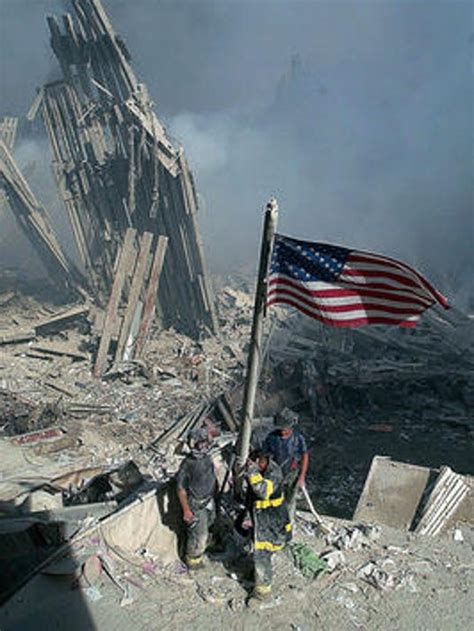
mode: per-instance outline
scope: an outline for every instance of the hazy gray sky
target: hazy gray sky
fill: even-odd
[[[212,267],[216,270],[255,262],[262,208],[268,196],[277,195],[281,208],[280,230],[289,234],[384,252],[416,265],[453,295],[464,297],[473,277],[473,94],[472,89],[473,3],[399,0],[363,2],[276,0],[214,0],[104,0],[114,26],[129,47],[135,69],[147,85],[172,136],[186,148],[201,196],[201,223]],[[49,46],[45,14],[62,12],[69,3],[56,0],[0,0],[0,113],[26,113],[37,86],[57,76],[57,66]],[[290,59],[299,54],[302,66],[291,76]]]

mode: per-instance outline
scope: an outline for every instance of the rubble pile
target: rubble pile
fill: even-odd
[[[93,368],[97,345],[87,309],[74,314],[74,307],[40,301],[9,290],[0,310],[0,361],[0,382],[5,398],[15,396],[24,404],[18,408],[26,432],[45,427],[44,419],[77,437],[79,451],[86,452],[91,464],[117,461],[118,452],[148,468],[152,461],[156,474],[172,470],[162,462],[170,444],[190,427],[191,418],[209,419],[225,432],[237,430],[253,302],[247,286],[240,281],[235,286],[223,285],[218,293],[218,310],[222,335],[196,340],[154,322],[141,359],[111,363],[100,380],[94,377]],[[442,432],[443,443],[454,444],[454,458],[461,453],[470,436],[469,395],[472,379],[472,354],[468,345],[459,350],[436,336],[429,322],[409,334],[414,342],[407,345],[404,331],[334,331],[294,317],[287,318],[277,315],[266,343],[266,358],[255,414],[266,419],[285,404],[300,410],[303,428],[313,453],[311,479],[318,480],[312,491],[325,508],[347,515],[347,506],[354,508],[373,455],[369,443],[377,443],[379,454],[385,444],[404,444],[413,455],[405,460],[420,463],[423,458],[412,444],[415,438],[428,441],[436,430]],[[352,459],[353,449],[342,460],[333,456],[346,450],[344,443],[360,439],[366,446]],[[31,331],[29,338],[12,339],[11,330]],[[451,382],[439,377],[441,365],[445,366]],[[2,424],[3,435],[11,433],[5,418]],[[153,444],[153,459],[143,453]],[[469,319],[457,316],[461,323],[470,325]],[[42,417],[38,409],[47,411]]]
[[[389,329],[382,327],[369,327],[358,329],[332,329],[296,316],[289,319],[274,332],[269,349],[269,360],[280,369],[284,361],[286,370],[301,378],[314,416],[330,416],[336,409],[339,414],[351,415],[354,409],[363,413],[374,410],[409,408],[428,417],[436,411],[438,418],[456,416],[461,423],[464,418],[468,424],[474,393],[474,321],[458,312],[448,317],[438,311],[433,315],[428,312],[415,329]],[[443,401],[444,411],[440,414],[439,401]]]
[[[129,498],[153,485],[166,483],[179,467],[188,431],[197,424],[206,424],[214,439],[216,454],[234,439],[238,424],[238,403],[234,404],[228,395],[237,392],[237,402],[243,378],[244,360],[242,340],[248,338],[251,319],[251,297],[224,286],[219,295],[219,311],[224,324],[222,337],[197,340],[171,329],[163,330],[158,320],[151,327],[149,339],[141,359],[111,364],[99,380],[94,374],[94,359],[97,351],[92,320],[84,307],[74,314],[74,305],[59,305],[13,288],[0,295],[0,459],[2,463],[0,478],[0,531],[24,532],[25,524],[30,528],[23,536],[30,560],[22,559],[2,589],[15,587],[25,574],[22,569],[34,567],[91,520],[103,519]],[[31,551],[37,529],[49,524],[67,524],[32,562]],[[29,336],[13,335],[19,331],[29,331]]]
[[[243,338],[247,340],[251,316],[250,297],[246,296],[245,307],[234,303],[234,290],[228,287],[223,290],[219,303],[223,322],[230,323],[223,327],[222,339],[210,337],[197,341],[171,329],[165,330],[155,324],[141,360],[131,360],[114,364],[104,374],[101,380],[95,379],[92,369],[96,347],[86,313],[57,328],[45,326],[46,319],[53,323],[70,310],[17,294],[0,307],[0,384],[3,393],[2,408],[5,412],[2,425],[4,434],[12,433],[7,425],[7,392],[12,402],[23,402],[14,409],[17,416],[25,419],[25,432],[47,426],[40,423],[39,405],[55,406],[63,423],[75,423],[74,419],[82,419],[82,423],[117,424],[122,435],[140,433],[140,444],[146,445],[193,406],[199,404],[213,404],[223,393],[231,391],[242,383],[244,364]],[[12,331],[12,323],[15,330],[29,330],[31,339],[9,337],[3,332]],[[34,331],[40,321],[44,327],[39,334]]]
[[[444,312],[434,309],[429,311],[414,330],[391,327],[367,327],[359,329],[334,329],[297,315],[278,320],[268,341],[264,377],[265,398],[261,408],[263,415],[271,413],[274,402],[295,407],[302,414],[302,425],[312,445],[314,455],[311,466],[314,493],[322,510],[344,517],[352,515],[373,458],[377,454],[391,456],[402,461],[437,468],[449,462],[457,471],[471,473],[472,464],[474,369],[474,320],[454,309]]]
[[[111,364],[99,380],[94,375],[94,329],[87,313],[63,319],[72,307],[39,300],[13,289],[0,306],[0,330],[29,329],[33,337],[0,344],[0,405],[21,414],[27,433],[9,437],[4,417],[0,447],[3,464],[0,488],[0,538],[19,544],[14,564],[9,556],[2,566],[7,582],[1,585],[4,598],[18,591],[4,606],[5,620],[20,620],[24,614],[16,604],[17,595],[34,612],[38,602],[37,590],[45,594],[44,612],[54,616],[57,591],[49,588],[51,577],[61,577],[65,600],[80,596],[96,620],[113,620],[118,610],[122,621],[139,613],[144,624],[152,625],[164,613],[179,626],[212,620],[221,626],[222,616],[251,617],[249,624],[258,624],[271,609],[272,622],[302,626],[309,618],[331,628],[378,626],[395,611],[403,618],[407,599],[437,598],[447,619],[451,616],[447,596],[459,588],[458,581],[469,580],[467,544],[472,531],[456,522],[454,539],[437,546],[420,529],[437,525],[441,502],[452,504],[461,476],[443,470],[437,480],[447,480],[449,489],[436,484],[425,502],[418,535],[359,520],[348,522],[325,518],[326,534],[310,513],[299,509],[293,545],[275,559],[274,571],[278,594],[256,612],[246,609],[251,559],[225,513],[226,551],[210,554],[210,565],[201,574],[190,577],[178,556],[179,540],[169,526],[177,523],[176,495],[168,485],[181,460],[187,431],[196,424],[206,424],[214,439],[215,458],[221,481],[226,468],[219,459],[223,449],[235,440],[252,311],[252,293],[241,283],[222,286],[216,296],[222,337],[191,338],[154,322],[142,358]],[[361,337],[360,345],[319,357],[330,335],[325,331],[324,345],[317,337],[309,358],[299,336],[282,353],[279,336],[286,333],[286,318],[278,313],[265,347],[267,358],[257,405],[262,430],[271,428],[271,414],[286,401],[300,411],[303,429],[311,450],[311,470],[306,483],[320,511],[335,513],[356,503],[372,453],[352,448],[358,434],[364,444],[370,436],[378,453],[387,437],[392,442],[403,430],[399,419],[409,419],[411,400],[403,407],[397,399],[390,409],[390,391],[379,409],[370,393],[391,378],[393,362],[431,365],[423,353],[395,350],[389,334],[378,333],[378,339],[350,332],[343,337]],[[370,348],[379,363],[372,382],[367,378],[350,382],[350,396],[357,397],[358,388],[370,394],[355,415],[338,401],[339,388],[347,388],[342,370],[348,361],[370,366]],[[47,406],[57,412],[49,431],[31,423]],[[469,348],[452,358],[454,380],[465,378],[455,365],[468,366]],[[300,377],[310,365],[318,371],[315,382]],[[445,441],[456,425],[439,424]],[[439,400],[440,419],[444,413],[445,391]],[[443,577],[444,568],[451,563],[453,570]],[[426,344],[430,329],[421,331]],[[387,375],[379,369],[385,360]],[[412,370],[412,379],[421,377]]]

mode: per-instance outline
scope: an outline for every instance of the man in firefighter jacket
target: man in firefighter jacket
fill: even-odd
[[[272,554],[282,549],[291,538],[291,527],[282,487],[283,477],[280,467],[262,450],[253,451],[249,459],[247,473],[250,503],[253,525],[254,549],[255,583],[253,596],[259,599],[263,599],[271,596],[272,580]]]

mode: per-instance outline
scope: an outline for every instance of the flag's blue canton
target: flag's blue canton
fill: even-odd
[[[351,250],[341,247],[318,243],[307,242],[289,238],[276,234],[275,239],[270,273],[283,274],[301,282],[322,281],[330,283],[337,280]]]

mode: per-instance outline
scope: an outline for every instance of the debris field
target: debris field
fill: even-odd
[[[47,17],[51,44],[62,78],[39,88],[27,119],[41,121],[50,146],[55,182],[77,249],[77,258],[69,254],[14,158],[18,119],[8,116],[0,125],[0,211],[11,212],[49,274],[43,286],[33,286],[11,270],[0,269],[0,621],[1,630],[52,628],[230,629],[462,629],[473,619],[474,545],[473,411],[474,407],[474,318],[459,311],[431,309],[415,329],[406,330],[377,326],[357,330],[333,329],[276,307],[267,319],[253,430],[253,446],[258,446],[273,427],[274,414],[286,406],[297,412],[311,452],[306,499],[299,498],[294,539],[275,559],[275,594],[269,602],[248,604],[252,583],[252,550],[233,526],[237,511],[229,469],[239,430],[254,299],[254,278],[242,274],[222,279],[208,274],[197,218],[199,196],[183,151],[172,144],[147,92],[133,70],[130,52],[111,24],[100,0],[73,0],[71,14]],[[191,429],[204,426],[212,438],[211,452],[222,493],[219,520],[224,549],[210,552],[204,570],[190,574],[182,560],[183,526],[173,479],[187,450],[186,438]],[[324,516],[324,528],[315,520],[311,500]]]

